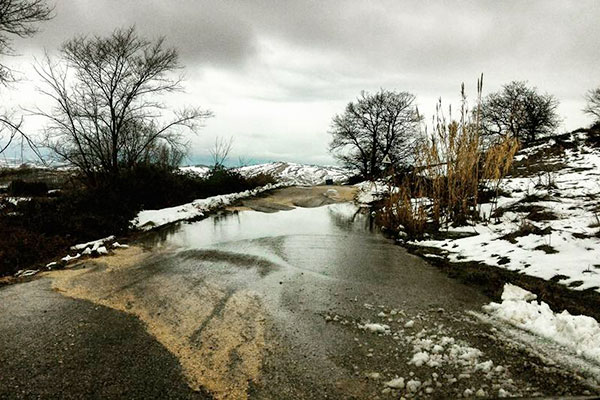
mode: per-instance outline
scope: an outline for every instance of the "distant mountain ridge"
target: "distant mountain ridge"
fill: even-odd
[[[352,174],[352,171],[344,168],[333,166],[325,166],[307,165],[295,163],[281,162],[273,162],[269,163],[234,168],[243,175],[251,177],[260,174],[266,174],[271,175],[276,178],[278,182],[294,185],[317,185],[324,184],[329,180],[337,184],[345,183]],[[205,175],[210,169],[210,167],[204,166],[189,166],[180,168],[182,171],[199,175]]]

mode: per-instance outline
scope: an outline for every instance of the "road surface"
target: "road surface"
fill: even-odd
[[[520,342],[507,337],[499,327],[481,321],[474,313],[490,300],[475,290],[455,281],[376,232],[366,215],[344,201],[347,193],[321,192],[336,201],[323,201],[324,206],[265,213],[248,209],[286,208],[249,202],[233,211],[219,214],[198,222],[178,224],[149,235],[134,246],[107,257],[85,261],[67,269],[43,274],[30,282],[0,288],[0,398],[176,398],[257,399],[436,398],[562,395],[584,395],[596,393],[581,371],[565,368]],[[292,208],[297,191],[278,196],[277,204]],[[321,205],[313,199],[302,205]]]

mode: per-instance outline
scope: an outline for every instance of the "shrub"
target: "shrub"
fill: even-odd
[[[12,180],[8,187],[8,194],[12,196],[26,197],[31,196],[42,196],[47,195],[48,187],[46,183],[42,182],[28,182],[21,180]]]
[[[120,235],[128,233],[129,223],[141,209],[155,209],[172,206],[215,195],[247,190],[268,183],[273,183],[274,179],[267,175],[259,175],[248,179],[234,171],[223,169],[214,170],[205,178],[200,178],[154,166],[140,166],[121,173],[118,177],[104,180],[96,187],[84,187],[67,191],[57,198],[35,198],[17,205],[0,209],[0,275],[12,273],[35,264],[46,263],[52,259],[64,256],[70,245],[93,240],[113,234]]]

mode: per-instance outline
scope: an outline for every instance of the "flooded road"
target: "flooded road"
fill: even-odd
[[[168,352],[156,356],[165,373],[178,376],[163,397],[196,397],[269,399],[410,397],[433,398],[527,396],[546,394],[583,394],[588,390],[581,378],[530,352],[525,347],[499,336],[496,329],[469,315],[490,300],[473,289],[455,281],[378,233],[367,216],[348,202],[272,213],[248,211],[222,213],[198,222],[175,225],[146,237],[141,244],[108,257],[83,263],[72,269],[49,273],[37,281],[0,289],[0,300],[6,307],[0,314],[0,355],[6,358],[20,346],[32,345],[20,342],[19,329],[42,330],[39,312],[27,311],[36,302],[40,311],[47,303],[67,323],[74,318],[94,320],[93,312],[121,312],[123,322],[113,321],[110,326],[132,324],[131,317],[142,322],[144,328],[134,327],[128,341],[142,342],[151,337]],[[28,375],[15,359],[8,367],[0,367],[0,394],[12,393],[10,388],[22,388]],[[64,376],[61,387],[87,398],[91,390],[110,397],[119,390],[106,392],[90,383],[84,390]],[[99,353],[105,341],[94,342],[93,335],[102,335],[100,326],[95,326],[85,344]],[[88,354],[73,347],[72,363],[90,364]],[[152,393],[125,391],[129,398],[154,397],[162,384],[154,384]],[[114,374],[127,377],[131,371],[116,369]],[[48,386],[27,393],[51,393]],[[107,349],[118,366],[120,354]],[[90,310],[71,311],[91,304]],[[145,373],[151,377],[161,373],[153,370]],[[183,380],[193,392],[180,387]]]

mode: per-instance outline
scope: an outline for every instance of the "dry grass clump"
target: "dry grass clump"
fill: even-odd
[[[496,199],[501,181],[509,171],[515,154],[518,149],[518,140],[507,136],[494,142],[483,142],[481,135],[481,108],[482,76],[478,83],[476,108],[469,111],[463,83],[461,90],[462,101],[458,120],[452,118],[451,108],[448,121],[442,111],[441,99],[436,107],[436,114],[433,119],[433,133],[425,132],[423,144],[417,146],[415,155],[416,167],[408,178],[400,183],[398,192],[390,197],[385,205],[385,220],[391,228],[402,225],[406,234],[418,237],[429,227],[435,230],[452,225],[463,225],[479,219],[478,204],[479,193],[483,190],[491,191]]]
[[[380,223],[396,232],[403,232],[410,237],[420,237],[425,231],[428,218],[428,199],[421,195],[425,192],[420,188],[412,187],[408,177],[403,182],[399,187],[397,191],[390,191],[390,196],[385,199],[384,208],[385,212],[380,215]],[[419,187],[421,182],[415,182]]]

